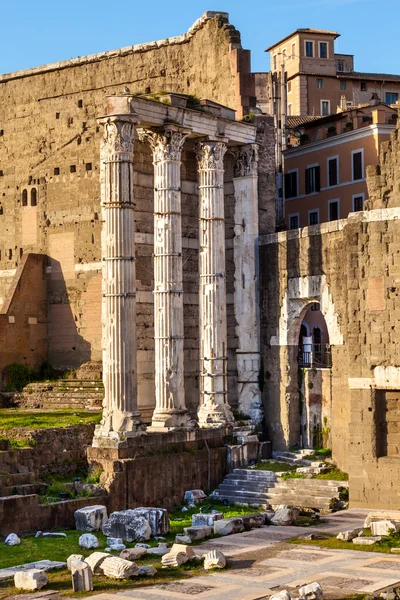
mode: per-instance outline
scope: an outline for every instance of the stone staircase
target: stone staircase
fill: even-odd
[[[32,383],[27,385],[21,393],[8,394],[10,403],[23,409],[40,408],[51,410],[70,408],[80,410],[92,410],[97,411],[101,410],[104,393],[104,388],[103,383],[99,380],[58,380],[60,381],[48,383]]]
[[[16,459],[16,453],[11,450],[7,443],[8,448],[0,448],[0,496],[2,498],[13,495],[24,495],[36,494],[48,486],[43,483],[37,483],[37,476],[25,466],[18,463]],[[29,449],[26,450],[29,454]],[[4,446],[5,441],[2,442]]]
[[[275,473],[270,471],[260,471],[248,469],[234,469],[232,473],[228,474],[216,490],[212,493],[212,497],[221,501],[227,500],[231,503],[258,506],[265,506],[269,505],[268,490],[276,484],[277,478]]]
[[[283,479],[271,471],[260,471],[249,469],[235,469],[232,473],[227,475],[224,480],[212,494],[212,497],[221,501],[227,500],[232,503],[266,507],[270,505],[275,507],[281,504],[292,505],[299,507],[317,509],[324,512],[335,510],[340,506],[340,497],[342,490],[348,488],[348,481],[341,481],[310,479]]]

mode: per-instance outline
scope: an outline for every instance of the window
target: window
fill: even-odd
[[[338,157],[328,158],[328,185],[329,187],[337,185],[339,183],[338,174]]]
[[[306,195],[311,193],[320,191],[320,167],[317,165],[309,167],[305,169],[305,181]]]
[[[58,112],[56,112],[56,117],[54,118],[59,119],[60,117],[60,113]]]
[[[299,214],[297,213],[295,214],[289,215],[289,229],[295,229],[299,228]]]
[[[328,100],[321,100],[321,114],[322,116],[326,116],[330,114],[330,101]]]
[[[305,44],[305,51],[306,57],[313,57],[314,55],[314,42],[310,41],[306,41]]]
[[[289,103],[288,106],[288,116],[292,116],[292,103]]]
[[[31,206],[37,206],[37,192],[36,188],[32,188],[31,191]]]
[[[308,212],[309,224],[310,226],[319,224],[319,210],[317,209],[313,210],[311,210]]]
[[[274,55],[273,58],[273,68],[276,72],[277,68],[277,55]]]
[[[363,150],[359,150],[357,151],[353,151],[352,154],[352,172],[353,178],[352,176],[353,181],[363,179],[364,175],[363,160]]]
[[[292,47],[291,54],[293,60],[295,57],[295,47],[296,47],[295,43],[292,43],[291,49]]]
[[[328,46],[327,42],[320,42],[319,47],[320,51],[319,54],[320,58],[328,58]]]
[[[292,83],[290,80],[287,84],[287,92],[288,94],[292,92]]]
[[[339,209],[339,200],[330,200],[328,203],[328,209],[329,221],[334,221],[339,219],[340,218]]]
[[[347,88],[347,82],[342,80],[341,82],[340,80],[340,90],[346,90]]]
[[[54,175],[59,175],[60,173],[60,169],[61,168],[57,167],[55,168],[54,169]]]
[[[311,311],[318,311],[320,310],[320,306],[319,303],[313,303],[311,306]]]
[[[293,198],[297,196],[298,194],[297,185],[297,181],[298,171],[296,170],[292,171],[285,174],[285,198]]]
[[[86,171],[91,171],[92,169],[92,163],[86,163]]]
[[[76,165],[70,165],[70,173],[75,173],[76,171]]]
[[[368,89],[367,82],[365,81],[361,81],[360,84],[360,90],[363,91],[367,91]]]
[[[26,189],[25,188],[22,192],[22,206],[27,206],[28,204],[28,193]]]
[[[343,72],[344,70],[344,61],[339,61],[338,60],[337,69],[339,72]]]
[[[81,99],[79,99],[77,104],[79,108],[82,108],[83,106],[83,100]]]
[[[396,104],[396,103],[398,100],[399,94],[397,93],[390,92],[386,92],[385,97],[385,103],[389,105],[392,104]]]
[[[322,89],[323,87],[323,80],[321,79],[316,79],[316,85],[317,89]]]
[[[352,201],[353,199],[353,212],[358,212],[363,210],[364,200],[364,194],[361,194],[353,196]]]

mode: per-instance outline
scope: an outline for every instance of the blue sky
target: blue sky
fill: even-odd
[[[251,0],[247,2],[240,0],[176,0],[166,0],[112,2],[85,0],[52,1],[44,0],[1,0],[0,74],[106,50],[181,34],[206,10],[220,10],[229,12],[231,23],[241,31],[243,47],[252,50],[252,70],[257,71],[267,70],[267,56],[264,52],[265,48],[300,26],[335,30],[342,34],[337,41],[336,51],[356,55],[355,70],[400,74],[400,56],[398,48],[400,28],[400,1],[390,0],[380,3],[375,0]]]

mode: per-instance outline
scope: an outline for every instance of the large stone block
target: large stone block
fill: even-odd
[[[374,521],[370,524],[372,536],[387,536],[394,532],[398,532],[399,526],[395,522],[387,520],[380,521]]]
[[[288,526],[293,524],[297,519],[299,515],[299,510],[292,506],[280,505],[277,509],[274,516],[270,520],[271,525],[282,526]]]
[[[128,548],[123,550],[120,554],[120,558],[133,562],[139,559],[146,554],[147,550],[146,548],[134,547],[136,548]]]
[[[205,526],[192,527],[188,527],[184,528],[184,534],[189,537],[190,537],[191,541],[196,541],[201,540],[211,535],[211,527]]]
[[[102,526],[107,520],[107,510],[105,506],[101,505],[93,505],[95,506],[90,506],[79,509],[74,513],[76,526],[76,530],[89,532],[94,531],[98,531],[102,530]]]
[[[117,557],[108,556],[101,564],[101,569],[104,575],[111,578],[116,579],[127,579],[134,576],[137,576],[139,572],[139,568],[137,564],[131,561],[125,560],[121,558]]]
[[[152,536],[162,536],[170,532],[170,525],[168,515],[168,511],[162,508],[146,507],[140,507],[134,509],[134,513],[140,516],[145,518],[148,522],[150,526]]]
[[[214,522],[214,534],[223,536],[236,533],[240,533],[245,531],[244,523],[242,518],[238,517],[234,517],[232,518],[222,519]]]
[[[74,592],[85,591],[93,591],[92,571],[90,567],[86,562],[80,561],[73,561],[71,565],[72,585]]]
[[[109,537],[118,537],[128,542],[139,541],[147,541],[151,535],[151,528],[147,519],[139,515],[132,509],[125,510],[111,513],[107,522],[103,526],[103,534]]]
[[[101,572],[100,568],[103,561],[110,556],[108,553],[102,552],[94,552],[86,558],[84,559],[87,564],[91,567],[92,573],[97,574]]]
[[[189,546],[184,545],[180,544],[174,544],[171,549],[169,553],[165,554],[162,558],[162,565],[168,567],[177,567],[185,563],[189,560],[195,556],[194,550]]]
[[[260,513],[253,513],[255,514],[242,515],[243,523],[246,530],[247,531],[248,531],[254,528],[259,528],[265,525],[265,518],[264,514]]]
[[[99,547],[99,542],[95,535],[88,533],[80,536],[79,541],[79,546],[82,548],[90,549],[94,549]]]
[[[301,597],[307,600],[322,600],[323,596],[323,591],[321,586],[318,582],[314,582],[300,588],[299,593]]]
[[[31,569],[22,571],[16,573],[14,577],[14,584],[17,589],[25,590],[29,590],[33,591],[42,589],[47,584],[49,580],[47,574],[43,570],[39,569]]]
[[[217,512],[211,513],[200,513],[192,515],[192,526],[196,527],[200,526],[204,526],[213,527],[215,521],[223,519],[224,517],[223,513]]]
[[[208,570],[212,568],[224,568],[226,565],[226,559],[223,553],[217,550],[214,550],[204,555],[204,570]]]
[[[71,570],[72,561],[73,562],[82,561],[84,560],[84,556],[80,554],[71,554],[67,559],[67,568],[70,572]]]
[[[194,505],[198,503],[198,502],[207,498],[206,494],[201,490],[189,490],[184,493],[184,502],[190,505]]]

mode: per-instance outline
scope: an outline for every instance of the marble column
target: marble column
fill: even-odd
[[[234,154],[235,161],[234,167],[235,213],[234,219],[235,227],[234,247],[235,283],[234,304],[236,323],[236,331],[239,347],[236,352],[237,358],[238,382],[238,408],[240,412],[250,417],[260,428],[263,420],[263,408],[259,383],[259,375],[261,364],[259,329],[258,261],[258,148],[257,144],[250,144],[240,147]]]
[[[155,384],[156,406],[153,414],[151,430],[160,431],[188,426],[189,416],[185,404],[184,375],[184,325],[183,302],[182,249],[181,205],[181,178],[180,173],[182,148],[190,130],[172,124],[156,130],[139,130],[140,140],[149,142],[153,152],[154,176],[154,316],[155,342]]]
[[[227,150],[226,139],[209,140],[198,143],[197,150],[199,177],[199,244],[200,250],[199,271],[200,283],[199,290],[200,354],[200,375],[201,379],[200,404],[198,413],[199,425],[203,427],[220,426],[234,421],[228,401],[227,372],[227,338],[225,236],[224,203],[224,156]]]
[[[104,126],[104,134],[101,143],[100,157],[101,165],[101,199],[103,226],[102,233],[103,291],[102,319],[103,327],[103,378],[105,390],[105,396],[103,404],[103,418],[96,430],[95,437],[119,440],[136,435],[144,430],[137,407],[136,328],[135,236],[134,231],[133,161],[135,126],[138,122],[138,118],[131,105],[131,98],[126,95],[108,97],[108,115],[97,121]]]

